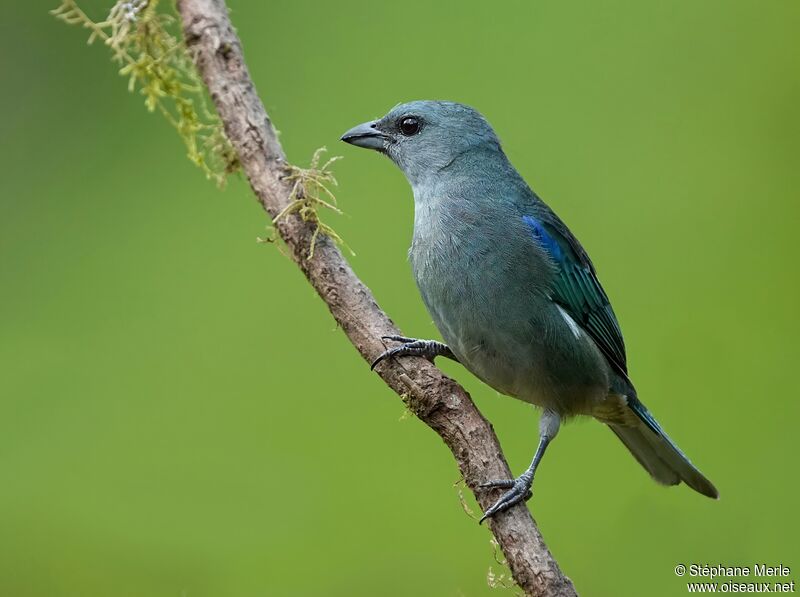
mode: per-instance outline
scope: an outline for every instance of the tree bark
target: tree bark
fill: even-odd
[[[185,41],[224,125],[226,134],[238,154],[241,165],[258,200],[272,219],[289,204],[290,183],[283,179],[287,162],[270,120],[258,96],[245,64],[240,41],[232,26],[224,0],[176,0],[183,26]],[[386,360],[377,367],[377,372],[389,387],[401,396],[417,417],[439,434],[454,456],[465,481],[484,510],[499,496],[500,490],[479,490],[478,485],[482,480],[512,477],[491,424],[479,412],[467,392],[425,359],[408,357],[401,360]],[[312,259],[307,259],[314,224],[305,222],[294,213],[280,219],[275,225],[292,258],[327,305],[334,318],[363,358],[370,362],[385,349],[381,336],[401,333],[380,308],[368,288],[356,276],[339,250],[328,238],[320,233]],[[572,596],[576,594],[572,583],[562,572],[546,546],[527,507],[516,506],[492,519],[488,523],[506,558],[515,581],[529,595]]]

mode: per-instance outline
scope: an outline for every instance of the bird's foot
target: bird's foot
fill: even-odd
[[[401,342],[401,345],[387,350],[382,353],[375,359],[371,365],[372,371],[383,359],[406,356],[417,356],[426,358],[432,362],[436,356],[443,356],[456,360],[456,358],[448,346],[440,342],[432,340],[423,340],[394,335],[381,337],[384,340],[390,340]]]
[[[494,480],[485,482],[479,485],[480,488],[498,488],[509,489],[489,508],[488,508],[480,520],[479,524],[498,513],[506,510],[519,503],[527,501],[533,496],[532,488],[533,477],[524,474],[517,478],[512,480]]]

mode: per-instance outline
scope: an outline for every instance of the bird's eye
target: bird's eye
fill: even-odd
[[[420,128],[420,123],[418,119],[414,117],[405,117],[400,121],[399,125],[399,129],[402,134],[406,136],[412,136],[419,132]]]

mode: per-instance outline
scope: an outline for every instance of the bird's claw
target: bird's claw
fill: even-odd
[[[377,365],[382,361],[388,358],[407,356],[417,356],[425,358],[431,361],[437,356],[449,353],[449,349],[441,343],[431,340],[422,340],[396,335],[390,335],[386,336],[382,336],[382,340],[389,340],[401,342],[401,345],[384,351],[372,362],[370,369],[374,370]]]
[[[417,339],[398,335],[386,335],[381,337],[382,340],[391,340],[406,343],[411,343],[417,341]]]
[[[528,479],[523,476],[513,480],[494,480],[483,483],[478,486],[481,488],[496,488],[509,489],[489,508],[488,508],[480,520],[479,524],[498,513],[502,512],[519,503],[526,502],[532,497],[533,493],[531,488],[532,484],[532,479]]]

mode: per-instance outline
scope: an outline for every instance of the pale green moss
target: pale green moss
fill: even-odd
[[[69,25],[77,25],[89,31],[88,44],[100,39],[111,50],[113,61],[120,65],[119,73],[128,78],[128,89],[132,92],[138,89],[143,96],[148,111],[159,111],[177,131],[186,148],[189,159],[220,186],[224,185],[227,175],[240,169],[237,154],[226,136],[220,119],[208,106],[205,89],[185,46],[177,34],[178,25],[175,13],[159,10],[161,0],[120,0],[114,4],[105,20],[95,22],[79,6],[75,0],[62,0],[60,5],[50,13]],[[307,258],[312,259],[319,234],[323,233],[339,244],[345,244],[339,235],[318,217],[317,208],[324,207],[340,213],[330,187],[337,184],[329,166],[339,158],[333,157],[320,166],[321,155],[325,148],[315,151],[309,169],[288,165],[284,177],[292,183],[289,205],[273,219],[273,224],[290,213],[296,212],[304,221],[312,223],[314,227]],[[274,238],[258,239],[263,242],[273,242]]]
[[[524,594],[514,580],[508,568],[506,559],[503,556],[499,544],[496,539],[492,536],[490,543],[493,549],[493,553],[495,561],[504,571],[499,573],[495,573],[491,565],[487,572],[487,583],[490,588],[495,589],[504,589],[513,591],[516,596],[522,597]]]
[[[208,107],[204,88],[185,46],[173,32],[178,27],[175,14],[159,9],[160,0],[133,0],[116,2],[104,21],[92,21],[74,0],[62,0],[61,5],[50,13],[67,24],[82,26],[89,31],[88,44],[100,39],[111,51],[113,60],[121,65],[119,73],[128,78],[128,91],[139,90],[144,97],[147,110],[160,112],[177,131],[186,148],[189,159],[204,171],[208,178],[223,186],[227,175],[239,169],[238,159],[217,116]]]
[[[327,149],[323,147],[316,150],[313,155],[308,169],[292,165],[286,165],[284,178],[292,183],[289,199],[289,204],[278,214],[273,219],[273,224],[292,213],[297,213],[303,221],[313,224],[314,228],[306,260],[313,258],[317,240],[320,233],[327,235],[335,242],[348,248],[351,254],[354,254],[335,230],[320,220],[318,213],[320,207],[326,208],[338,214],[343,213],[336,205],[336,198],[329,187],[338,184],[330,168],[331,164],[341,158],[337,156],[328,159],[324,164],[320,165],[321,156]],[[273,242],[274,238],[258,239],[262,242]]]
[[[464,490],[466,487],[463,477],[458,479],[453,485],[457,492],[458,498],[462,508],[469,518],[473,520],[477,521],[478,519],[472,509],[469,505],[466,499],[464,494]]]

